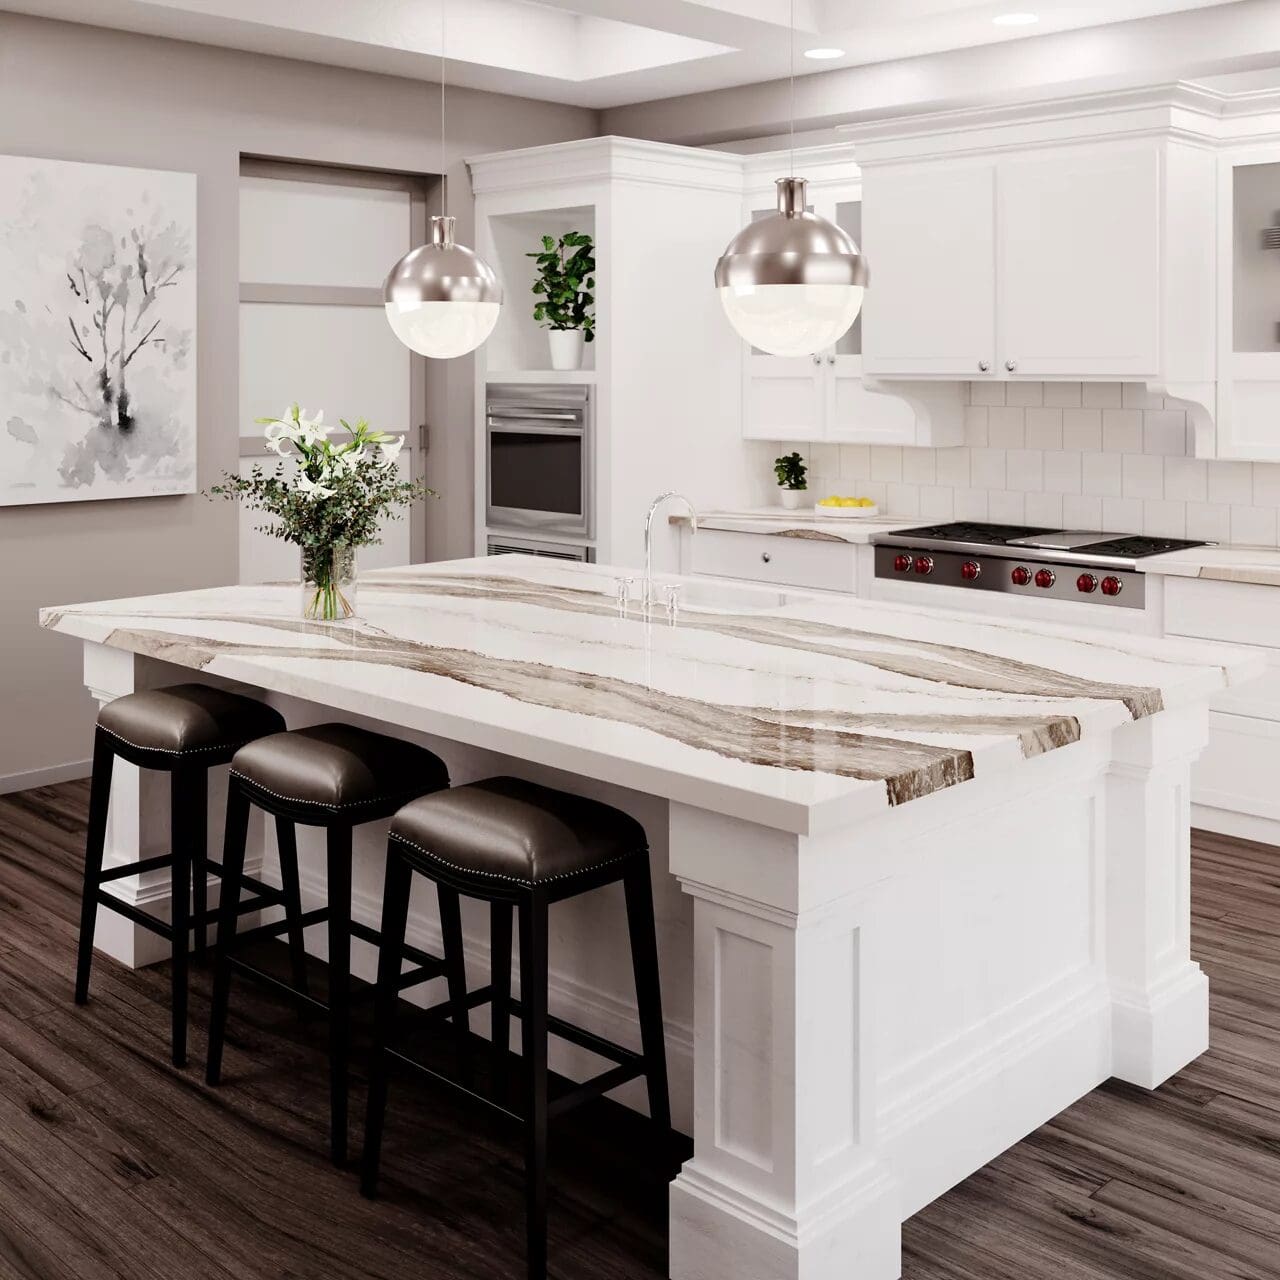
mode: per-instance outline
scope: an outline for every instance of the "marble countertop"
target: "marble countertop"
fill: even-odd
[[[813,507],[791,511],[775,506],[731,511],[712,511],[698,514],[698,528],[827,541],[840,541],[856,545],[870,543],[871,535],[918,527],[927,522],[919,519],[892,519],[882,514],[872,517],[823,518]],[[669,521],[674,524],[688,524],[688,516],[672,515]]]
[[[1000,770],[1141,716],[1205,700],[1218,689],[1260,673],[1262,660],[1251,652],[1189,641],[1127,636],[1017,621],[977,621],[969,615],[695,578],[662,578],[681,585],[683,601],[676,623],[643,620],[634,602],[623,616],[615,598],[619,569],[506,555],[370,572],[359,582],[359,620],[355,625],[310,624],[299,619],[297,586],[235,586],[41,610],[44,628],[186,667],[790,831],[814,834]]]
[[[1274,548],[1215,545],[1188,549],[1148,558],[1142,562],[1143,572],[1153,574],[1273,586],[1280,586],[1280,549]]]

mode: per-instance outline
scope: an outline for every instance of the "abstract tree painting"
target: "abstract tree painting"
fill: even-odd
[[[189,493],[196,490],[196,178],[190,174],[0,156],[0,505]]]

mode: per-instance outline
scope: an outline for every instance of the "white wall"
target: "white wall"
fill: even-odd
[[[757,487],[752,499],[761,505],[775,501],[770,463],[776,455],[798,448],[810,463],[810,493],[815,500],[829,494],[874,497],[891,516],[930,522],[959,519],[1131,532],[1253,545],[1280,546],[1280,464],[1205,461],[1192,458],[1186,413],[1135,385],[1060,383],[971,384],[965,446],[943,449],[754,443],[749,446]]]
[[[440,156],[437,85],[0,13],[0,152],[195,172],[198,176],[199,402],[198,483],[204,488],[238,463],[238,272],[239,170],[241,154],[425,174],[446,170],[460,239],[470,239],[474,220],[463,156],[595,134],[594,112],[461,89],[451,95],[449,154]],[[83,689],[77,646],[38,630],[34,619],[39,605],[170,591],[237,580],[237,513],[197,496],[0,508],[0,718],[10,731],[0,734],[0,788],[33,784],[88,756],[93,708]],[[470,554],[472,494],[472,362],[468,358],[431,371],[428,412],[433,428],[428,480],[446,496],[429,507],[428,542],[439,556]]]

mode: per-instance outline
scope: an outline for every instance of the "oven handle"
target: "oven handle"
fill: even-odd
[[[491,433],[500,434],[506,433],[527,435],[532,434],[554,436],[576,436],[580,437],[585,435],[585,427],[580,423],[568,426],[562,426],[549,423],[542,419],[527,419],[517,423],[507,423],[490,418],[488,424]]]
[[[490,408],[488,412],[491,422],[495,419],[524,420],[539,420],[573,422],[581,422],[581,415],[575,412],[559,412],[534,408],[526,410],[517,408],[505,409]]]

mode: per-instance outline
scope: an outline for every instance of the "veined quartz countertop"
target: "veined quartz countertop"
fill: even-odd
[[[299,619],[297,586],[235,586],[41,610],[41,624],[51,630],[585,775],[785,830],[816,833],[997,771],[1162,709],[1204,702],[1218,689],[1261,672],[1258,655],[1221,646],[1018,622],[978,621],[965,614],[695,578],[663,577],[683,592],[675,626],[662,614],[646,623],[634,601],[623,615],[616,600],[620,569],[506,556],[375,571],[361,576],[356,624],[317,624]]]
[[[779,507],[764,507],[737,511],[714,511],[698,514],[699,528],[826,541],[840,541],[852,544],[867,544],[873,534],[919,527],[930,522],[919,519],[892,519],[883,515],[871,517],[823,517],[812,507],[792,511]],[[673,515],[668,518],[672,524],[689,524],[688,516]]]
[[[1152,574],[1274,586],[1280,586],[1280,549],[1274,548],[1215,545],[1182,550],[1148,558],[1142,562],[1143,571]]]

